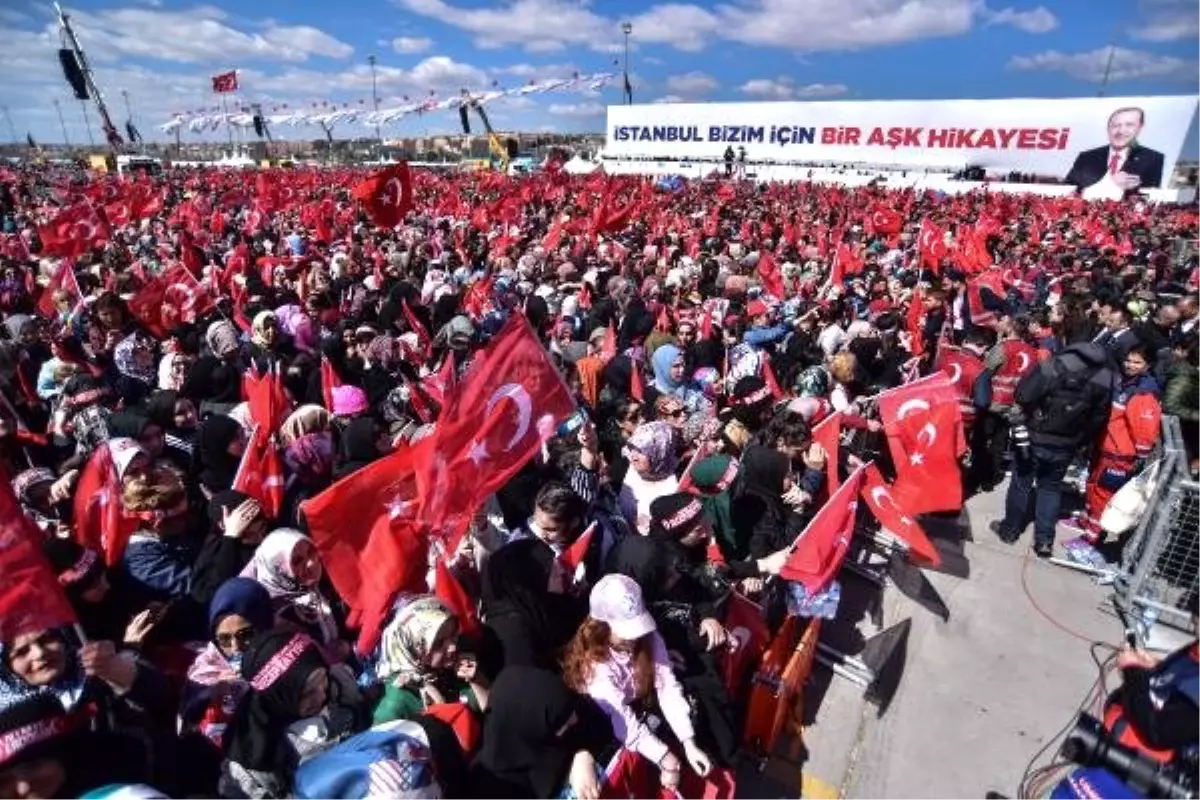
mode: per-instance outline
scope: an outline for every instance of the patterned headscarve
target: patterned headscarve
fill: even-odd
[[[379,656],[376,668],[376,677],[382,681],[390,681],[399,686],[406,686],[423,683],[428,675],[424,663],[441,630],[454,619],[452,612],[439,600],[432,595],[405,596],[398,599],[392,618],[383,631],[379,648]]]
[[[304,622],[318,626],[326,644],[337,637],[337,629],[330,605],[320,593],[318,587],[306,587],[300,584],[293,573],[291,563],[293,552],[301,542],[312,543],[310,538],[299,531],[288,528],[279,528],[268,534],[258,546],[253,557],[239,576],[254,580],[263,586],[271,596],[277,611],[291,607]]]
[[[121,340],[116,346],[113,353],[113,360],[117,369],[122,375],[139,381],[151,387],[155,386],[157,382],[157,373],[153,363],[147,366],[140,365],[135,355],[135,349],[140,345],[152,346],[152,344],[138,333],[134,333]]]
[[[649,480],[656,480],[664,478],[674,472],[678,460],[675,443],[675,428],[665,421],[653,421],[639,426],[629,439],[627,449],[634,450],[646,457],[650,470],[644,477]]]

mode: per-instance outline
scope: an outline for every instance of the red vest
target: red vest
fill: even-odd
[[[957,393],[963,420],[964,428],[969,429],[974,423],[976,411],[973,398],[976,381],[985,368],[981,358],[964,349],[947,345],[939,346],[936,367],[946,374],[954,385]]]
[[[992,403],[997,406],[1009,406],[1013,404],[1016,387],[1022,377],[1029,373],[1038,363],[1037,351],[1034,347],[1020,340],[1010,339],[1001,344],[1005,360],[992,378]]]

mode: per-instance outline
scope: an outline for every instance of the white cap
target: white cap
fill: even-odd
[[[645,608],[640,587],[629,577],[618,574],[609,574],[600,579],[591,592],[589,600],[591,618],[607,623],[614,637],[631,642],[656,630],[655,621]]]

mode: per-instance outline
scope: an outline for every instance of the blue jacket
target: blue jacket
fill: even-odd
[[[172,599],[182,598],[188,595],[191,587],[192,569],[196,554],[190,544],[183,540],[177,542],[161,540],[150,535],[139,533],[132,537],[124,553],[123,562],[127,574],[136,582],[153,594]]]
[[[788,328],[782,324],[767,328],[753,328],[746,330],[743,336],[743,342],[755,347],[763,347],[767,345],[773,344],[784,338],[788,332]]]

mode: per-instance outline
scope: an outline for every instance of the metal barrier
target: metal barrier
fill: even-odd
[[[1162,461],[1158,478],[1151,494],[1146,512],[1123,551],[1120,573],[1115,580],[1114,604],[1131,622],[1140,621],[1145,635],[1157,620],[1187,632],[1192,631],[1190,606],[1195,603],[1198,585],[1200,510],[1200,486],[1190,473],[1190,467],[1177,417],[1164,415],[1162,419],[1162,437],[1159,450]]]

